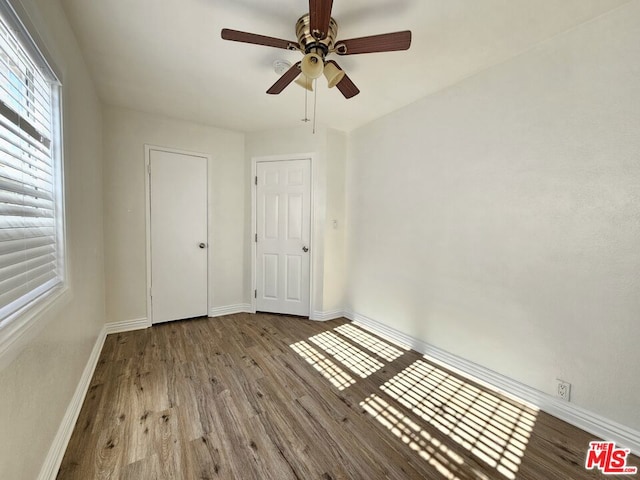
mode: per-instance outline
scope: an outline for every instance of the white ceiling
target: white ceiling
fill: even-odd
[[[250,131],[299,125],[304,113],[304,90],[293,84],[277,97],[264,92],[279,78],[271,66],[276,59],[285,59],[294,62],[302,58],[299,53],[266,47],[225,41],[220,38],[220,30],[225,27],[296,41],[294,27],[297,19],[309,10],[307,0],[77,0],[61,0],[81,46],[102,100],[106,103],[241,131]],[[339,24],[338,38],[349,38],[408,29],[414,33],[410,51],[339,57],[333,56],[361,90],[360,95],[346,101],[336,89],[328,90],[324,81],[318,81],[318,123],[348,131],[525,51],[534,45],[625,3],[630,0],[334,0],[333,16]]]

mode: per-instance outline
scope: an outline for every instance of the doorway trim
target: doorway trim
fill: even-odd
[[[151,257],[151,201],[150,168],[150,159],[151,151],[161,151],[170,153],[201,157],[205,158],[207,163],[207,196],[210,200],[210,185],[209,176],[212,170],[212,158],[210,154],[166,147],[150,144],[144,144],[145,152],[144,174],[145,182],[145,218],[146,240],[146,299],[147,321],[148,326],[153,326],[153,321],[151,287],[152,272]],[[212,284],[212,269],[210,268],[212,247],[210,239],[212,238],[210,217],[209,200],[207,202],[207,242],[208,246],[207,251],[207,316],[209,315],[210,309],[210,300],[211,296],[210,287]]]
[[[321,242],[316,242],[315,213],[316,195],[315,180],[317,176],[316,170],[317,166],[316,154],[312,153],[302,153],[298,154],[291,154],[275,155],[252,157],[251,162],[251,175],[249,179],[251,187],[251,230],[249,240],[251,244],[251,289],[250,293],[251,301],[251,313],[256,313],[257,309],[257,300],[255,294],[257,286],[256,274],[257,270],[256,264],[257,260],[257,245],[255,241],[257,233],[257,187],[255,180],[257,173],[257,164],[263,162],[291,161],[300,160],[309,160],[311,165],[310,177],[310,242],[309,297],[309,318],[312,319],[315,311],[316,300],[315,287],[315,270],[314,265],[317,258],[315,248]]]

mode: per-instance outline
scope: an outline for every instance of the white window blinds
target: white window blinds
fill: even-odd
[[[15,19],[7,18],[4,6],[0,21],[0,323],[58,284],[62,281],[61,256],[61,228],[59,212],[60,184],[56,154],[60,141],[55,137],[59,131],[56,118],[57,82],[50,72],[41,69],[43,58],[34,58],[33,52],[38,50],[33,44],[24,46],[24,38],[29,38],[24,30],[20,31]]]

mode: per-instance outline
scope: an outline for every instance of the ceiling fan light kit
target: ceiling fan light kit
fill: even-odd
[[[304,74],[300,74],[296,80],[295,81],[296,84],[309,91],[313,92],[313,81],[304,75]]]
[[[324,69],[324,60],[319,54],[315,53],[307,53],[304,57],[301,63],[301,70],[303,75],[310,79],[314,80],[322,76]]]
[[[295,26],[297,42],[224,28],[221,33],[221,39],[298,51],[304,55],[303,59],[292,66],[267,90],[268,94],[280,94],[291,82],[297,83],[307,90],[313,91],[312,82],[324,74],[327,79],[329,88],[336,86],[347,100],[361,93],[358,88],[334,60],[326,60],[327,55],[336,54],[340,56],[406,50],[411,46],[411,31],[403,31],[337,41],[338,24],[331,16],[333,0],[309,0],[309,12],[298,19]]]
[[[334,87],[341,82],[345,75],[345,72],[338,67],[335,63],[330,62],[326,62],[324,66],[324,74],[327,80],[328,85],[329,89]]]

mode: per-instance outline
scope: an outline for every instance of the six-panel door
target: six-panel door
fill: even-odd
[[[256,271],[256,284],[257,288],[256,307],[258,311],[309,316],[310,284],[310,190],[311,163],[309,159],[287,161],[257,162],[256,218],[257,222]]]

